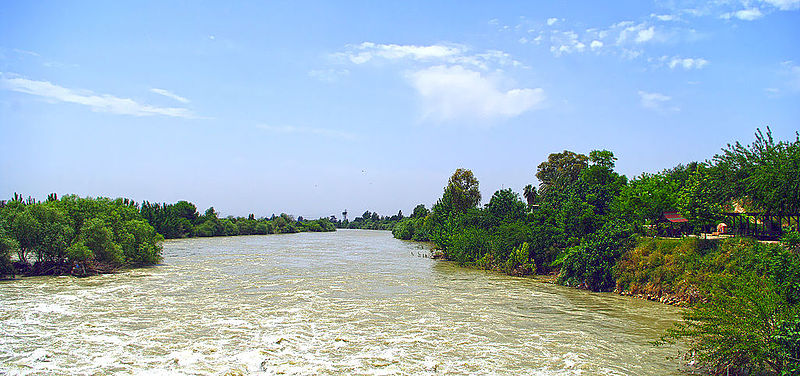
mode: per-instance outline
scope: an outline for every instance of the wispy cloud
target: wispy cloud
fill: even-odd
[[[667,107],[670,102],[672,98],[669,96],[660,93],[654,92],[647,92],[639,90],[638,94],[640,98],[640,102],[643,107],[647,109],[658,111],[679,111],[679,108],[674,106],[669,108]]]
[[[27,55],[36,57],[40,57],[42,56],[38,53],[34,51],[27,50],[15,48],[11,50],[14,51],[16,53],[23,55]]]
[[[476,119],[480,122],[517,116],[538,106],[545,100],[542,88],[500,88],[499,83],[507,73],[505,68],[514,67],[525,67],[509,54],[498,50],[475,52],[466,46],[458,44],[438,44],[425,46],[413,45],[384,44],[366,42],[356,45],[347,45],[344,51],[333,55],[338,61],[356,65],[361,65],[373,62],[391,63],[399,69],[419,97],[422,107],[423,119],[441,122],[457,119]]]
[[[502,51],[492,50],[477,53],[471,51],[468,47],[458,44],[438,44],[423,46],[415,45],[382,44],[370,42],[364,42],[357,45],[347,45],[344,51],[335,53],[331,55],[336,59],[359,65],[379,60],[386,61],[411,61],[419,63],[434,64],[446,63],[451,64],[471,65],[486,70],[492,65],[509,66],[524,66],[520,62],[515,60],[508,54]]]
[[[4,89],[41,97],[53,101],[71,103],[87,106],[93,111],[136,116],[165,116],[192,119],[198,117],[186,108],[168,107],[159,107],[140,103],[132,99],[122,98],[107,94],[97,94],[91,91],[66,88],[47,81],[40,81],[27,79],[14,74],[0,73],[0,83]]]
[[[550,51],[556,56],[560,56],[563,54],[567,54],[575,52],[583,52],[586,48],[586,44],[578,40],[578,35],[572,31],[560,32],[562,31],[554,31],[551,35],[551,44]]]
[[[322,128],[291,126],[288,125],[278,126],[263,124],[259,124],[255,127],[266,131],[278,134],[292,134],[303,135],[318,136],[344,140],[353,140],[358,139],[356,135],[352,133],[329,129]]]
[[[680,20],[682,15],[687,18],[708,17],[718,17],[724,19],[737,19],[747,21],[752,21],[766,16],[777,11],[792,11],[800,9],[800,0],[719,0],[713,1],[693,0],[695,1],[665,2],[661,5],[671,9],[671,14],[667,15]]]
[[[186,104],[190,102],[187,98],[180,96],[169,91],[164,89],[155,88],[151,88],[150,91],[157,94],[173,99],[182,103]]]
[[[724,13],[720,17],[724,19],[729,19],[733,17],[743,20],[748,21],[752,21],[763,17],[764,15],[759,8],[748,8],[750,9],[745,9],[733,12]]]
[[[386,44],[378,44],[371,42],[364,42],[358,45],[348,46],[347,51],[339,54],[352,62],[356,64],[363,64],[378,58],[390,60],[405,59],[409,59],[422,61],[444,59],[449,58],[463,54],[464,48],[458,45],[432,45],[426,46],[408,45]]]
[[[763,2],[772,6],[782,11],[787,11],[800,9],[800,0],[763,0]]]
[[[661,21],[667,22],[672,21],[676,21],[680,19],[677,15],[671,14],[659,14],[651,13],[650,16],[651,18],[655,18]]]
[[[669,67],[670,69],[697,70],[702,69],[709,65],[709,61],[703,58],[696,57],[690,58],[691,57],[671,56],[662,56],[658,58],[648,58],[648,62],[652,63],[654,67]]]
[[[540,106],[544,102],[545,96],[541,88],[532,89],[526,88],[522,89],[500,90],[494,81],[477,71],[458,66],[449,66],[439,65],[409,74],[408,79],[423,100],[424,117],[439,121],[445,121],[459,119],[474,119],[507,118],[514,117]]]
[[[695,69],[701,69],[709,64],[708,60],[701,58],[686,58],[674,57],[669,60],[668,66],[673,69],[680,67],[686,70]]]

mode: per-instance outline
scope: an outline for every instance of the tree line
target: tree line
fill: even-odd
[[[355,218],[351,221],[346,219],[338,220],[334,215],[330,216],[330,220],[336,228],[353,229],[382,230],[392,230],[399,222],[405,218],[401,209],[396,215],[388,216],[381,215],[376,212],[371,212],[367,209],[362,215]]]
[[[212,206],[201,215],[194,204],[182,200],[174,204],[145,202],[140,205],[131,199],[84,198],[68,194],[60,198],[54,193],[42,202],[15,193],[12,199],[0,202],[0,279],[18,275],[35,275],[60,274],[87,275],[111,271],[122,266],[157,264],[161,259],[161,240],[176,238],[291,233],[308,231],[312,232],[335,231],[335,225],[326,218],[308,220],[283,213],[266,218],[256,218],[252,213],[247,217],[232,217],[220,218]]]
[[[478,181],[470,170],[458,169],[449,179],[442,195],[429,211],[399,221],[392,231],[396,238],[433,242],[443,258],[465,265],[502,271],[511,275],[542,274],[556,275],[557,283],[596,291],[641,292],[663,296],[673,295],[690,306],[683,324],[665,335],[664,340],[689,339],[692,356],[702,370],[712,373],[800,372],[800,256],[796,217],[800,210],[800,135],[789,141],[776,141],[768,127],[766,132],[756,130],[755,141],[747,146],[735,141],[708,161],[682,164],[657,173],[645,173],[630,180],[614,170],[617,159],[610,150],[592,150],[588,155],[567,151],[552,154],[535,169],[539,185],[527,185],[521,195],[509,189],[497,190],[483,207]],[[689,233],[708,233],[728,212],[763,213],[762,217],[741,215],[750,225],[763,227],[771,234],[782,235],[782,243],[769,245],[742,238],[705,242],[696,237],[688,240],[652,239],[674,224],[663,220],[663,212],[676,211],[688,219]]]
[[[213,207],[207,208],[203,215],[199,214],[195,205],[187,201],[179,201],[174,204],[160,203],[151,203],[146,201],[142,203],[140,211],[143,218],[149,222],[155,229],[167,239],[191,237],[201,237],[275,234],[305,232],[320,232],[335,231],[335,225],[327,218],[309,220],[283,213],[277,216],[255,218],[255,214],[250,214],[246,217],[240,217],[228,216],[222,219]]]

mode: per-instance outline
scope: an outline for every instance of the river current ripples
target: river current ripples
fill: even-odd
[[[678,319],[678,308],[610,294],[593,293],[467,268],[418,256],[429,252],[423,245],[396,240],[386,231],[341,230],[337,232],[172,240],[164,243],[163,265],[82,279],[70,277],[36,277],[0,282],[0,374],[140,374],[144,375],[299,374],[343,374],[654,375],[677,374],[678,361],[667,358],[678,354],[675,348],[654,348],[650,343]]]

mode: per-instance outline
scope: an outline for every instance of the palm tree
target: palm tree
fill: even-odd
[[[535,187],[530,184],[529,184],[524,187],[523,191],[523,195],[528,203],[528,207],[531,208],[536,204],[537,198],[537,192]]]

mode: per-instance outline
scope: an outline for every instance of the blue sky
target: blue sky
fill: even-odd
[[[408,213],[417,203],[433,204],[455,168],[470,168],[479,179],[485,202],[495,190],[535,183],[535,167],[551,153],[567,149],[582,153],[608,148],[618,156],[617,170],[630,177],[696,160],[707,160],[731,141],[751,142],[756,128],[769,125],[778,139],[793,139],[800,117],[800,0],[713,1],[521,2],[234,2],[227,3],[184,1],[123,4],[119,2],[0,2],[0,198],[19,192],[41,198],[52,192],[173,202],[183,199],[195,202],[201,211],[212,205],[224,215],[288,213],[310,217],[369,210],[383,214]]]

